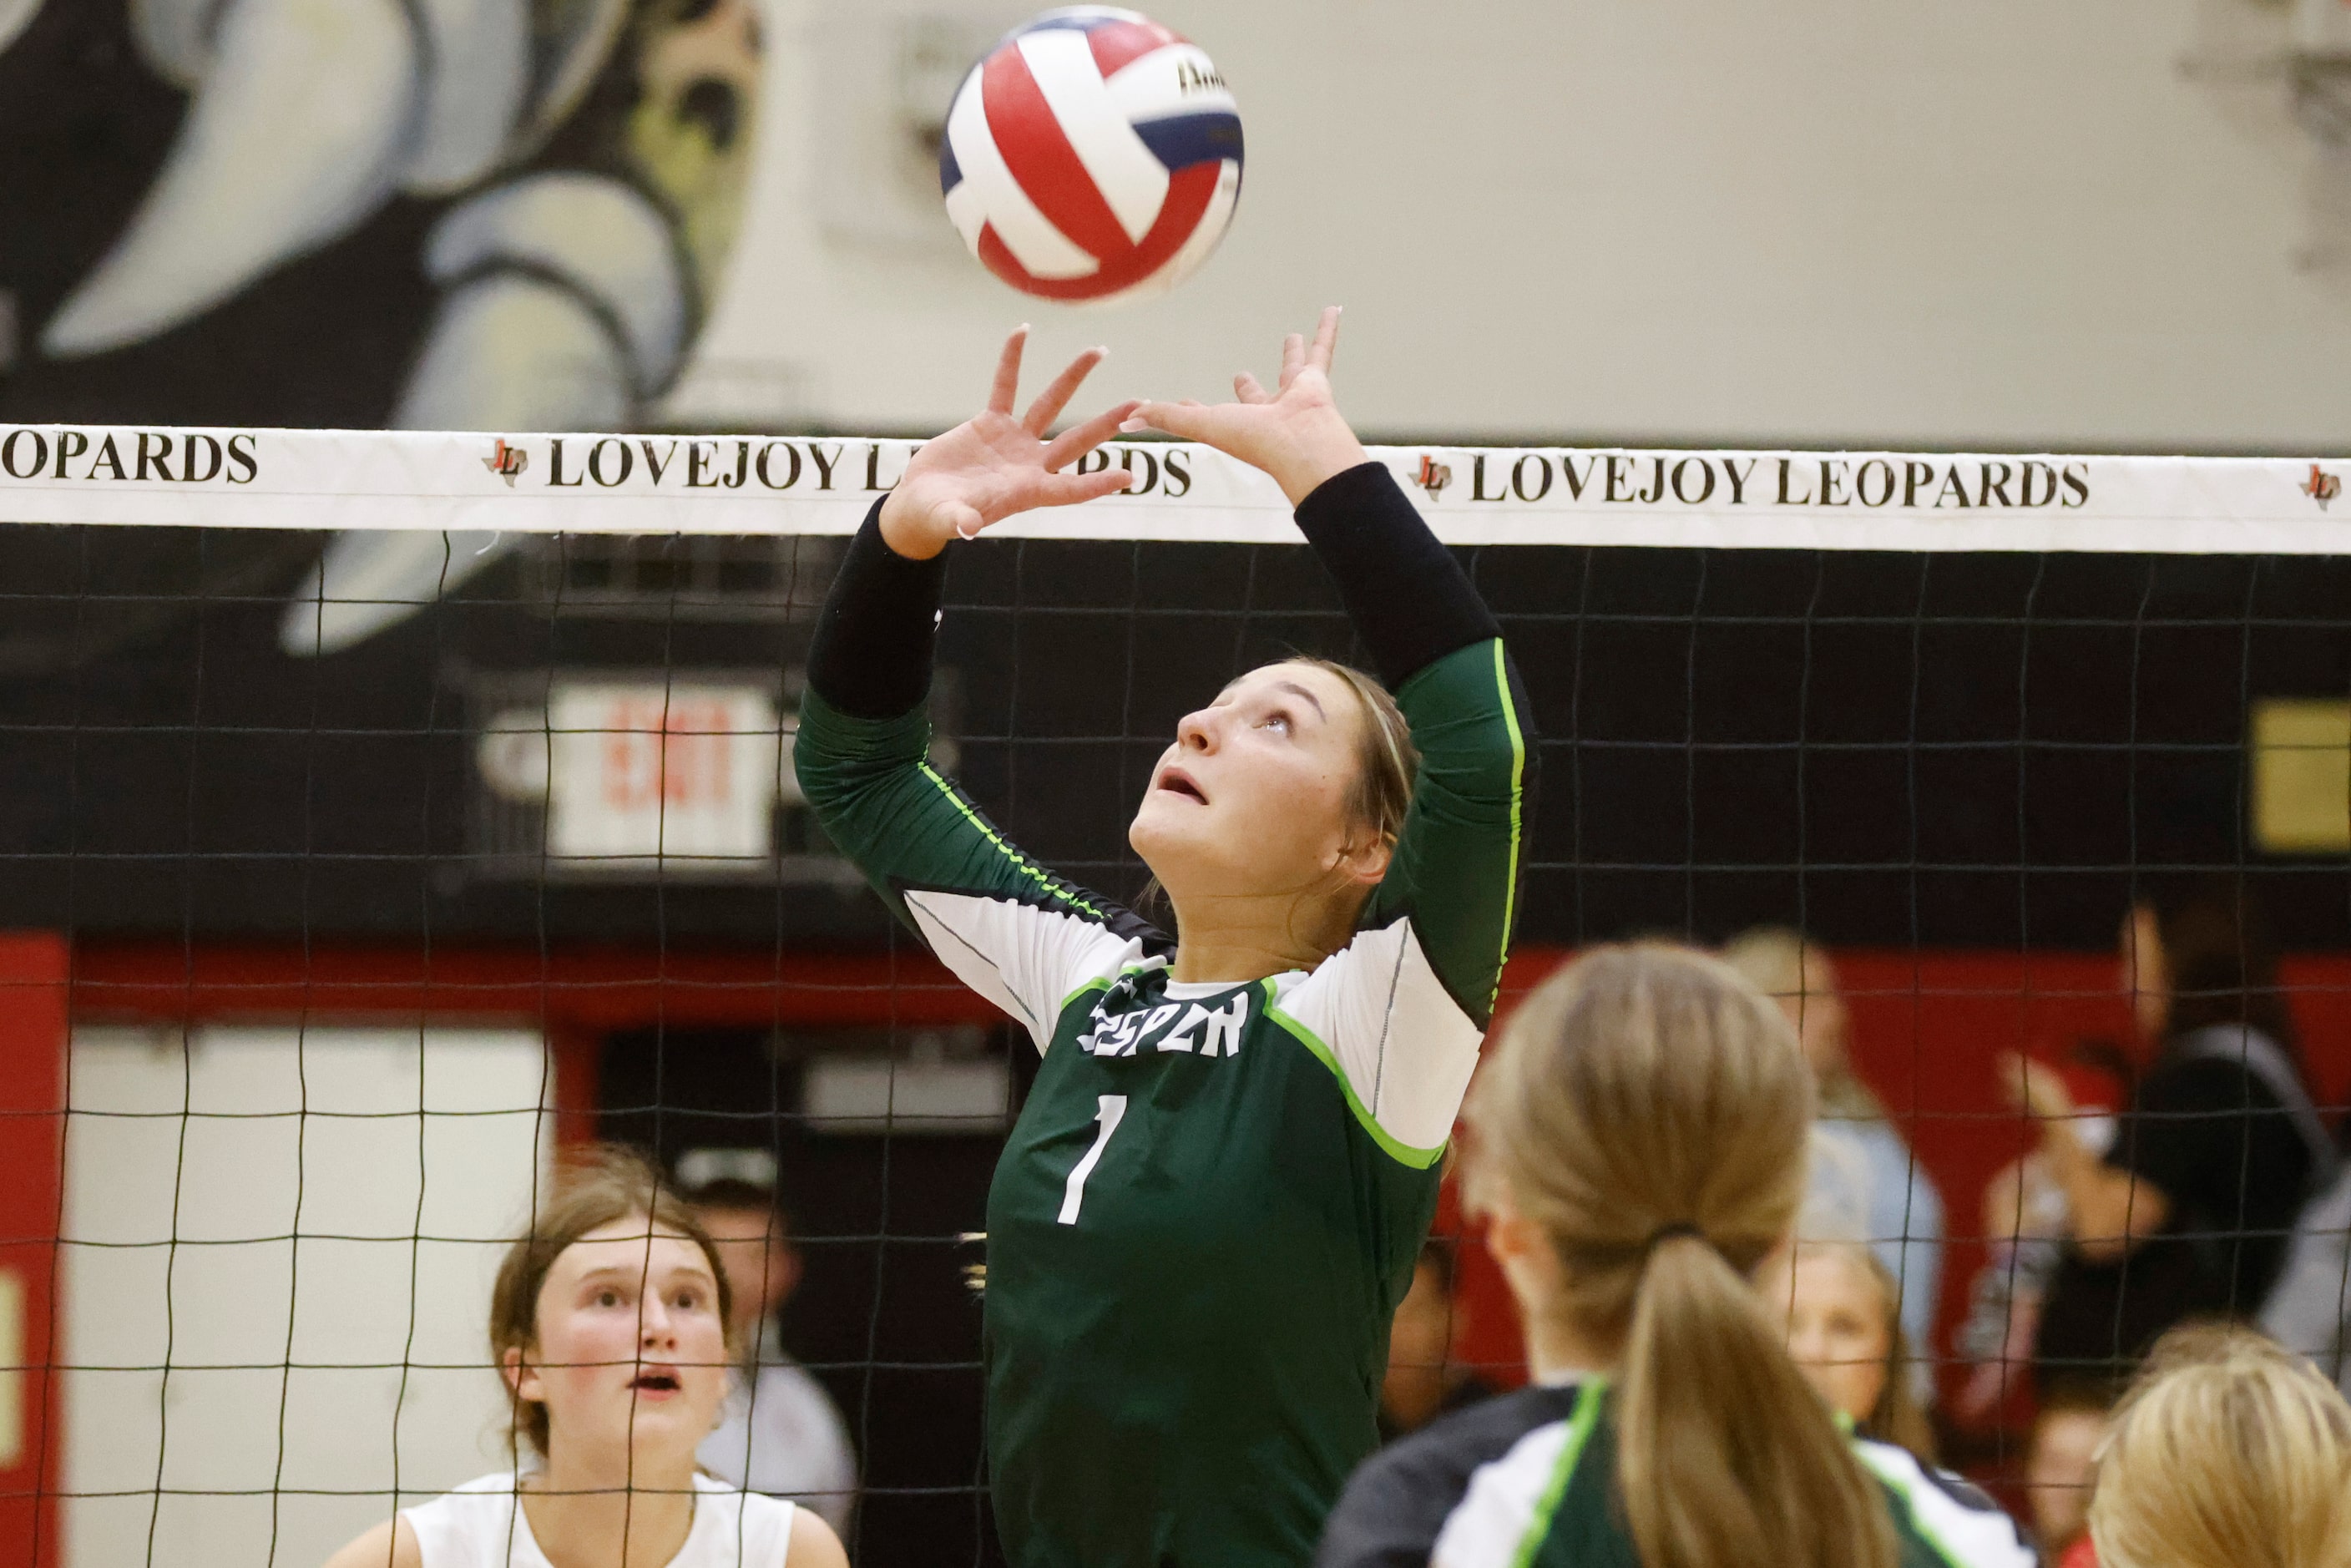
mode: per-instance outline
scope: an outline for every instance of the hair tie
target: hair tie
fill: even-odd
[[[1652,1231],[1645,1242],[1643,1248],[1644,1260],[1653,1254],[1658,1246],[1667,1240],[1686,1237],[1706,1240],[1702,1228],[1695,1223],[1684,1221],[1666,1224]]]

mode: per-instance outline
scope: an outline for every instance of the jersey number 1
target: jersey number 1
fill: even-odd
[[[1091,1147],[1071,1169],[1066,1180],[1064,1198],[1058,1216],[1059,1224],[1074,1225],[1078,1221],[1086,1182],[1099,1162],[1109,1141],[1122,1121],[1127,1103],[1127,1095],[1099,1095],[1097,1119],[1101,1129]]]

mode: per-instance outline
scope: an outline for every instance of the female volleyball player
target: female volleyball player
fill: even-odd
[[[987,411],[925,447],[851,547],[819,628],[797,742],[798,777],[827,831],[958,976],[1024,1024],[1045,1057],[989,1191],[986,1323],[991,1482],[1000,1533],[1017,1568],[1302,1565],[1348,1470],[1373,1448],[1389,1320],[1406,1288],[1437,1199],[1439,1158],[1479,1049],[1508,936],[1530,762],[1521,703],[1491,615],[1383,466],[1370,461],[1333,404],[1327,375],[1338,321],[1327,311],[1312,342],[1290,337],[1275,392],[1243,376],[1235,404],[1122,404],[1048,443],[1040,437],[1099,356],[1078,359],[1018,421],[1011,413],[1023,339],[1008,342]],[[926,762],[925,699],[946,548],[1019,510],[1107,494],[1122,476],[1059,472],[1130,418],[1254,463],[1280,482],[1385,681],[1299,658],[1243,673],[1184,720],[1151,778],[1129,836],[1173,906],[1174,936],[1031,862]]]
[[[1520,1308],[1534,1381],[1529,1388],[1447,1417],[1386,1450],[1357,1474],[1333,1514],[1320,1558],[1323,1568],[2030,1568],[2034,1557],[1996,1506],[1897,1448],[1846,1437],[1790,1358],[1750,1279],[1791,1231],[1803,1195],[1814,1089],[1793,1030],[1777,1008],[1717,959],[1650,945],[1597,950],[1545,982],[1517,1013],[1471,1097],[1464,1179]]]
[[[730,1488],[696,1472],[695,1451],[712,1428],[725,1397],[729,1365],[726,1290],[714,1243],[643,1161],[622,1150],[598,1150],[569,1168],[552,1201],[507,1254],[493,1291],[489,1339],[514,1405],[517,1472],[482,1477],[370,1531],[332,1557],[327,1568],[846,1568],[846,1556],[827,1524],[796,1505]]]

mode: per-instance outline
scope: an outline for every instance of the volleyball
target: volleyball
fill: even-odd
[[[1241,183],[1244,142],[1236,101],[1205,50],[1135,11],[1078,5],[1047,12],[1008,34],[963,80],[951,108],[940,155],[941,183],[948,214],[975,255],[997,277],[1024,293],[1064,302],[1104,302],[1149,297],[1173,287],[1208,258],[1228,226]]]

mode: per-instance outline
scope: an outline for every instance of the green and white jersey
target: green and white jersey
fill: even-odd
[[[1404,834],[1353,942],[1314,967],[1235,984],[1175,983],[1168,938],[1132,915],[1031,863],[925,759],[929,736],[922,713],[861,721],[811,695],[796,742],[800,779],[825,826],[956,975],[1021,1023],[1044,1056],[1035,1085],[1001,1157],[989,1196],[986,1323],[991,1479],[1000,1532],[1019,1568],[1305,1563],[1345,1477],[1372,1448],[1389,1322],[1409,1281],[1437,1197],[1440,1157],[1474,1068],[1499,975],[1520,856],[1526,743],[1500,643],[1489,638],[1438,657],[1396,694],[1425,758]]]
[[[1617,1500],[1615,1440],[1604,1379],[1531,1387],[1457,1412],[1387,1448],[1359,1470],[1332,1515],[1316,1568],[1641,1568]],[[1877,1481],[1896,1532],[1902,1568],[2034,1568],[2038,1558],[2012,1521],[1980,1490],[1892,1446],[1855,1439],[1855,1454]]]

